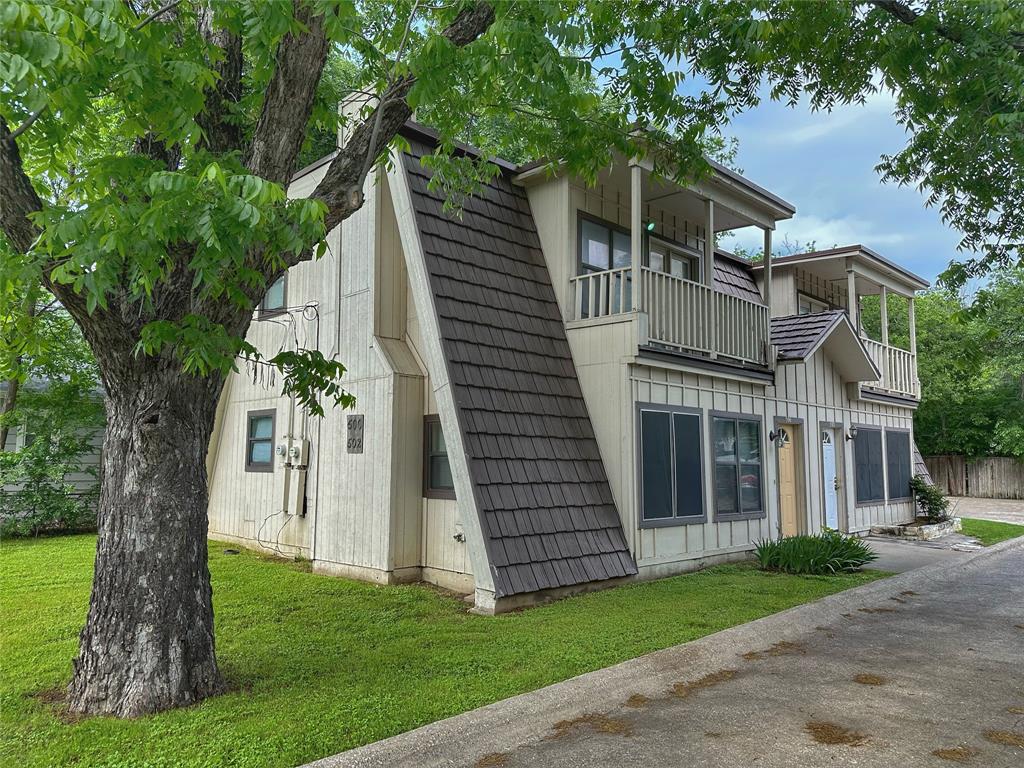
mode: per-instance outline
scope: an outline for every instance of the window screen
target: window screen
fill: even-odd
[[[639,421],[640,435],[640,470],[642,521],[652,523],[677,521],[682,522],[703,520],[703,485],[701,465],[700,418],[699,414],[652,408],[641,408]]]
[[[879,429],[858,428],[854,443],[856,501],[860,503],[873,501],[884,500],[885,494],[883,479],[882,434]]]
[[[248,412],[248,418],[245,463],[245,471],[273,471],[273,459],[275,416],[272,410]]]
[[[910,446],[910,436],[908,432],[887,430],[885,435],[888,482],[888,498],[893,499],[902,499],[911,497],[910,482],[912,475],[912,468]]]
[[[724,516],[739,514],[762,514],[764,509],[763,498],[763,478],[761,456],[761,420],[727,417],[713,417],[713,437],[715,461],[715,513]]]

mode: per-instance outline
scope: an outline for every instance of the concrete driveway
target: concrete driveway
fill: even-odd
[[[912,571],[698,640],[508,700],[316,763],[317,768],[407,766],[544,767],[609,766],[854,766],[867,767],[969,765],[1016,768],[1024,765],[1024,540],[1018,540]]]
[[[967,497],[949,497],[951,514],[960,517],[976,518],[1020,524],[1024,525],[1024,500],[992,499],[987,499]]]

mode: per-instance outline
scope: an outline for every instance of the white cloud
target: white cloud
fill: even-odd
[[[871,121],[880,116],[891,116],[895,105],[894,95],[884,90],[867,97],[865,104],[839,105],[829,112],[810,112],[807,103],[802,103],[793,110],[801,115],[789,125],[779,124],[780,130],[767,130],[762,137],[766,144],[797,146],[840,132],[858,123]]]
[[[908,241],[908,234],[904,232],[891,232],[879,231],[870,221],[854,216],[847,216],[835,218],[823,218],[813,215],[797,215],[791,220],[779,223],[773,237],[776,248],[785,242],[802,246],[801,250],[813,242],[818,250],[827,249],[837,245],[841,246],[859,244],[881,251],[890,246],[897,246]],[[734,237],[722,243],[726,250],[738,246],[753,250],[759,250],[763,244],[763,235],[759,229],[750,227],[742,230],[737,230]]]

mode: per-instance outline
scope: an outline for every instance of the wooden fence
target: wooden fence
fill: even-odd
[[[948,455],[925,457],[925,463],[934,482],[946,495],[1004,499],[1024,499],[1024,462],[1014,458],[992,457],[969,459],[962,456]]]

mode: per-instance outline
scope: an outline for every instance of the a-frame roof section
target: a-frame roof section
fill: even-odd
[[[820,350],[824,350],[845,381],[876,381],[881,374],[847,318],[845,311],[834,310],[825,312],[772,318],[771,333],[772,343],[778,348],[779,363],[804,362]]]
[[[514,185],[506,168],[464,203],[459,215],[444,209],[444,194],[427,186],[433,174],[420,159],[434,150],[430,135],[409,125],[403,132],[410,145],[402,159],[438,318],[438,323],[474,495],[497,598],[628,576],[637,573],[612,496],[525,191]]]

